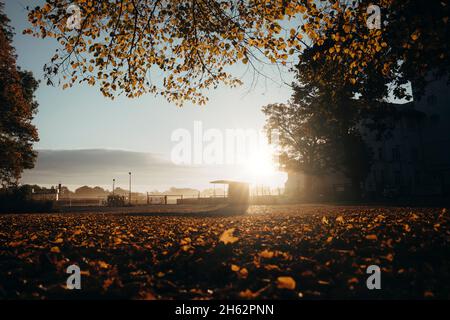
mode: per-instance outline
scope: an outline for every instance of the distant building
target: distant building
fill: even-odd
[[[363,133],[365,140],[373,152],[373,164],[363,187],[365,195],[369,198],[374,198],[441,197],[450,197],[450,87],[447,83],[447,79],[441,79],[430,82],[425,89],[425,94],[419,99],[415,96],[414,102],[394,105],[398,111],[398,117],[386,121],[392,121],[393,128],[388,136],[380,140],[375,139],[375,133],[369,132]],[[337,173],[323,177],[314,177],[313,189],[316,194],[323,194],[325,198],[339,198],[340,194],[345,196],[350,186],[350,181],[341,174]],[[304,185],[305,175],[298,172],[290,172],[286,185],[287,194],[301,194]]]

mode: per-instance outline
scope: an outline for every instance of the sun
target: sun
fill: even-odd
[[[274,152],[268,145],[251,153],[245,161],[243,167],[244,175],[246,180],[255,186],[262,185],[275,188],[284,186],[284,182],[286,181],[286,175],[284,172],[280,172],[279,167],[274,157]]]
[[[277,171],[276,165],[272,159],[272,155],[268,152],[264,152],[261,150],[250,155],[246,161],[244,166],[248,173],[256,177],[261,177],[269,175],[274,173]]]

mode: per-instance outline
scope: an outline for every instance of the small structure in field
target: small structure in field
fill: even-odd
[[[210,182],[213,184],[219,184],[228,185],[228,190],[226,199],[227,203],[234,204],[247,204],[248,206],[250,194],[249,189],[249,184],[244,182],[233,181],[227,180],[216,180]]]
[[[177,199],[177,204],[202,205],[210,204],[211,205],[219,205],[217,212],[231,214],[238,214],[245,213],[249,205],[250,195],[249,183],[235,181],[225,180],[216,180],[210,182],[213,184],[220,184],[227,185],[228,189],[227,193],[222,196],[206,197],[191,198]]]

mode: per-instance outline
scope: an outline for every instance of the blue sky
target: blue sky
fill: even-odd
[[[22,35],[22,30],[28,26],[26,7],[35,5],[37,1],[27,0],[6,0],[6,11],[16,32],[14,43],[18,57],[18,64],[24,69],[33,71],[36,78],[42,80],[36,95],[39,103],[39,110],[34,121],[39,131],[40,141],[35,145],[36,149],[68,150],[79,149],[111,149],[153,153],[167,159],[174,144],[171,140],[171,133],[178,128],[193,130],[194,121],[202,121],[204,129],[215,128],[221,130],[239,128],[261,130],[264,124],[264,118],[260,107],[270,103],[288,101],[292,90],[286,85],[279,85],[261,78],[254,88],[251,83],[253,77],[246,75],[242,78],[244,85],[236,89],[222,87],[208,92],[209,103],[203,107],[188,105],[181,108],[167,102],[164,98],[148,95],[137,99],[119,98],[113,101],[103,97],[97,87],[82,85],[66,90],[56,87],[47,86],[43,78],[42,68],[54,53],[56,43],[52,40],[44,40]],[[25,174],[25,182],[44,183],[34,175],[31,180]],[[283,76],[285,81],[290,82],[291,75],[286,72]],[[235,67],[239,75],[244,74],[245,68]],[[86,183],[96,183],[94,180]]]

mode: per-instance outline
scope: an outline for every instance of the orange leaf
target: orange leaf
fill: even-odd
[[[223,232],[221,236],[219,237],[219,241],[224,243],[225,244],[231,244],[239,240],[239,238],[233,236],[233,233],[235,229],[234,227]]]
[[[273,257],[274,256],[274,252],[270,251],[266,249],[259,253],[259,255],[260,257],[269,259]]]
[[[50,251],[53,253],[60,253],[60,250],[58,246],[53,246],[55,247],[52,247]]]
[[[296,286],[296,282],[295,281],[292,277],[282,276],[277,278],[277,287],[281,289],[285,289],[294,290]]]
[[[246,291],[241,291],[239,294],[240,297],[242,298],[253,299],[257,297],[258,297],[259,293],[257,292],[253,292],[249,289],[244,290]]]
[[[240,267],[234,264],[231,265],[231,270],[235,272],[239,271],[240,268],[238,268]]]

